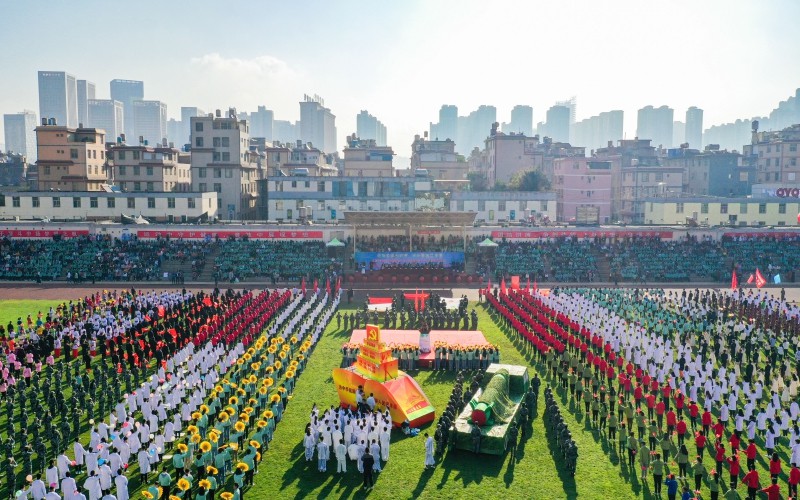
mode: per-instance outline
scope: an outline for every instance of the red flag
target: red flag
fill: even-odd
[[[757,267],[755,275],[755,281],[757,288],[761,288],[767,284],[767,281],[760,272],[760,271]]]
[[[314,293],[317,293],[319,290],[318,281],[315,277],[313,284]]]
[[[329,296],[331,294],[330,279],[328,278],[326,278],[326,285],[325,290],[326,288],[326,292]]]
[[[755,279],[755,276],[752,274],[748,277],[747,284],[751,284],[754,283]]]
[[[738,279],[737,275],[735,271],[733,271],[732,274],[731,289],[735,290],[736,289],[738,288]]]
[[[503,276],[501,283],[500,290],[501,295],[502,294],[507,294],[507,290],[505,280]]]
[[[486,291],[490,291],[492,287],[491,281],[491,277],[489,277],[486,289],[488,290]]]
[[[530,281],[529,276],[526,280],[526,289],[525,287],[526,292],[530,292]]]
[[[341,287],[341,276],[338,276],[337,279],[336,285],[335,287],[336,293],[338,293]]]
[[[306,291],[306,289],[305,278],[303,277],[301,281],[301,290],[304,295]]]

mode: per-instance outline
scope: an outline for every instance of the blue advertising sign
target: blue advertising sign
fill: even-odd
[[[445,268],[450,268],[454,264],[460,264],[464,262],[464,252],[355,252],[355,260],[360,266],[363,262],[368,268],[372,262],[372,269],[379,269],[387,267],[413,265],[440,264]]]

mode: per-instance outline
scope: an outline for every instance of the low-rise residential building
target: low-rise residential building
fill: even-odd
[[[156,191],[171,192],[177,191],[186,192],[191,191],[191,172],[188,153],[183,154],[175,147],[130,146],[123,143],[117,143],[108,150],[108,159],[110,164],[114,182],[122,191],[133,192],[152,192]]]
[[[702,152],[695,149],[683,148],[668,149],[661,160],[664,167],[679,167],[683,169],[683,191],[685,195],[735,197],[748,195],[755,178],[755,168],[744,161],[742,155],[736,152],[720,151],[716,145],[708,145]]]
[[[391,147],[385,146],[377,146],[376,141],[360,139],[354,135],[348,137],[347,146],[344,150],[343,167],[342,175],[346,177],[393,177],[395,173],[393,165],[393,161],[394,153]]]
[[[42,118],[42,125],[36,128],[38,160],[38,190],[82,191],[99,191],[110,181],[105,154],[105,130],[90,128],[74,128],[56,125],[53,119]]]
[[[556,221],[557,205],[556,194],[552,192],[496,191],[484,191],[478,192],[462,191],[452,193],[449,198],[449,211],[454,212],[476,212],[476,223],[493,225],[533,220],[543,220]]]
[[[422,170],[433,179],[442,180],[465,180],[469,169],[469,165],[464,158],[455,152],[455,144],[451,139],[441,140],[429,140],[416,135],[412,146],[411,167],[412,171]]]
[[[258,182],[262,177],[262,172],[259,168],[259,155],[250,150],[249,131],[247,121],[238,119],[235,109],[230,109],[224,117],[218,109],[215,114],[199,117],[191,117],[191,173],[192,191],[202,192],[213,191],[218,193],[218,208],[221,218],[233,220],[251,220],[257,217]]]
[[[781,182],[793,183],[800,182],[800,123],[779,131],[757,132],[758,123],[754,121],[754,130],[751,144],[743,146],[744,155],[748,162],[756,168],[756,182],[760,183]]]
[[[555,191],[558,209],[556,215],[557,221],[596,224],[606,224],[610,222],[611,214],[611,162],[582,157],[556,158],[553,163],[553,172],[552,189]]]

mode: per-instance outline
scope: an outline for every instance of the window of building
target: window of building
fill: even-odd
[[[485,200],[478,200],[478,211],[485,211]]]
[[[96,197],[90,197],[90,208],[98,208],[98,198]]]
[[[310,181],[304,181],[304,187],[306,188],[310,188]]]
[[[127,199],[127,208],[130,209],[135,209],[136,200],[134,197],[130,197],[128,198]]]
[[[194,209],[196,206],[196,202],[194,198],[190,197],[191,198],[187,198],[187,207],[190,209]]]
[[[217,207],[218,209],[222,209],[222,200],[223,199],[219,198],[217,200]]]
[[[76,148],[71,148],[70,151],[70,158],[73,159],[78,159],[78,149]]]
[[[195,147],[201,148],[204,147],[203,144],[203,137],[196,137],[195,140]]]
[[[201,178],[206,178],[207,173],[206,172],[206,168],[199,168],[198,171],[198,177]]]
[[[196,122],[195,123],[195,131],[200,132],[204,131],[203,130],[203,122],[198,121]]]
[[[748,204],[746,203],[740,203],[739,212],[741,214],[747,214],[748,212]]]
[[[147,182],[146,185],[146,191],[148,191],[152,192],[154,189],[154,183],[152,182]]]
[[[684,204],[685,203],[680,202],[676,203],[676,213],[681,214],[685,213],[684,212]]]
[[[505,211],[506,209],[506,204],[505,200],[502,200],[498,202],[498,210],[501,211]]]
[[[175,198],[171,197],[169,198],[167,198],[167,202],[168,208],[173,209],[175,208]]]
[[[137,181],[135,181],[134,184],[134,191],[141,191],[141,182]]]
[[[137,176],[140,175],[140,167],[138,166],[134,166],[133,169],[133,175]]]
[[[292,188],[296,188],[297,186],[297,181],[291,181],[291,186]]]
[[[199,191],[202,192],[207,192],[207,184],[205,183],[199,183]]]
[[[642,182],[649,182],[649,173],[645,172],[643,173],[642,174]]]
[[[213,177],[216,178],[220,178],[222,177],[222,173],[221,169],[217,168],[216,168],[214,169],[213,170]]]
[[[759,214],[766,214],[766,203],[760,203],[759,206]]]
[[[19,196],[15,196],[13,197],[12,198],[12,206],[18,208],[20,207],[20,198]]]
[[[44,174],[46,175],[50,175],[50,166],[44,166]]]
[[[317,191],[320,192],[325,192],[325,182],[323,181],[318,181],[317,186]]]
[[[214,183],[213,188],[214,186],[214,191],[218,193],[221,193],[222,191],[221,183]]]
[[[35,208],[39,208],[40,206],[40,201],[39,197],[34,196],[33,198],[32,196],[32,207]]]
[[[663,180],[664,174],[659,172],[660,173],[655,173],[655,181],[658,182],[662,182]]]
[[[225,162],[229,162],[231,157],[229,152],[223,152],[221,156],[222,156],[222,161]]]
[[[548,202],[546,201],[542,201],[541,204],[541,211],[546,212],[548,209]]]
[[[225,169],[225,177],[228,178],[232,178],[233,170],[229,168],[227,169]]]
[[[125,176],[126,174],[126,167],[124,166],[120,166],[119,169],[119,173],[121,176]]]
[[[107,198],[107,208],[113,209],[114,207],[115,209],[115,198],[111,197]]]
[[[53,196],[52,201],[53,208],[60,208],[61,206],[60,197],[54,197]]]
[[[219,137],[213,137],[212,142],[213,147],[220,147],[221,143],[221,138]]]
[[[81,198],[79,197],[73,197],[73,208],[81,208]]]
[[[728,204],[726,203],[721,203],[720,206],[720,214],[727,214],[728,212]]]
[[[147,166],[146,169],[146,175],[149,176],[153,176],[154,172],[154,170],[152,166]]]
[[[221,140],[221,147],[230,147],[230,138],[228,137],[222,137]]]
[[[125,160],[126,158],[126,152],[124,151],[118,151],[118,160]]]
[[[214,152],[213,153],[213,160],[214,162],[218,162],[221,161],[221,153],[216,151]]]
[[[132,150],[133,159],[135,160],[139,160],[140,158],[140,151],[136,150],[134,150],[133,152]]]
[[[707,203],[701,203],[701,213],[704,214],[708,214],[709,210],[709,204]]]
[[[154,209],[155,207],[155,198],[150,197],[152,198],[147,198],[147,202],[149,210],[150,209]]]
[[[778,208],[778,213],[781,214],[786,214],[786,203],[779,203]]]
[[[282,201],[276,201],[276,210],[283,210],[284,208],[284,202]]]

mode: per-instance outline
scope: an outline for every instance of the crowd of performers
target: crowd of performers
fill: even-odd
[[[242,498],[293,392],[295,379],[304,371],[306,360],[338,305],[338,293],[330,297],[325,292],[305,295],[288,290],[194,293],[183,291],[142,293],[134,290],[103,292],[56,307],[32,320],[4,330],[1,399],[5,409],[5,425],[0,434],[5,492],[10,497],[76,500],[127,500],[139,488],[145,498]]]
[[[536,357],[563,398],[572,398],[594,432],[607,439],[612,451],[628,457],[620,463],[631,471],[638,465],[645,480],[649,471],[653,472],[654,489],[660,496],[663,481],[672,497],[681,482],[695,491],[707,488],[712,499],[743,486],[749,499],[761,491],[776,499],[784,483],[791,497],[796,498],[800,474],[800,406],[797,401],[798,377],[798,308],[762,292],[747,291],[666,293],[662,290],[556,289],[548,296],[518,292],[486,296],[498,319],[515,335],[528,341]],[[759,477],[760,470],[766,469],[769,477]]]

